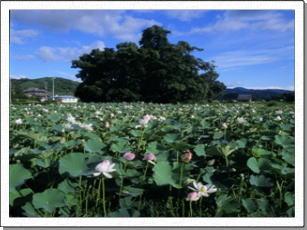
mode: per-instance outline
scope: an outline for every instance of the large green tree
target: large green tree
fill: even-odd
[[[116,102],[121,101],[134,101],[157,102],[165,103],[174,102],[200,101],[213,99],[225,89],[225,85],[217,80],[218,76],[213,63],[203,61],[203,60],[194,56],[193,51],[203,51],[184,41],[180,41],[176,44],[171,44],[167,37],[170,31],[156,25],[144,30],[139,45],[131,42],[127,42],[118,44],[115,49],[107,48],[103,50],[95,49],[88,54],[82,55],[79,59],[72,62],[72,67],[81,69],[77,75],[82,81],[76,91],[76,95],[83,101],[105,102],[112,101]]]

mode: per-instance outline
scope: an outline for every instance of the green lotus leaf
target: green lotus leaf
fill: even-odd
[[[72,177],[76,177],[80,176],[84,174],[88,168],[87,167],[86,158],[84,154],[80,153],[71,153],[62,157],[59,161],[59,172],[60,174],[69,173]]]
[[[205,154],[205,145],[203,144],[198,144],[200,145],[196,145],[194,149],[194,153],[195,152],[197,156],[204,156]]]
[[[105,146],[100,139],[88,139],[90,140],[86,141],[84,146],[85,150],[85,151],[92,152],[100,152],[102,148],[106,147]]]
[[[250,158],[249,158],[247,162],[247,166],[254,172],[258,174],[259,172],[260,174],[260,171],[257,159],[253,157],[252,157]]]
[[[154,180],[158,186],[167,185],[175,185],[175,182],[172,176],[172,168],[168,161],[161,161],[156,164],[153,169],[154,173],[153,177],[154,179]]]
[[[21,164],[13,164],[9,166],[9,186],[11,191],[11,189],[13,190],[18,187],[24,184],[24,182],[32,177],[31,172],[23,167]]]
[[[51,188],[52,189],[48,189],[41,193],[36,193],[33,195],[33,199],[32,202],[35,208],[37,209],[41,209],[49,213],[52,213],[57,208],[64,207],[65,205],[65,197],[64,193],[57,189]]]
[[[273,184],[270,178],[265,177],[264,175],[260,175],[256,176],[255,175],[251,175],[249,181],[251,185],[259,187],[269,187],[273,186]]]

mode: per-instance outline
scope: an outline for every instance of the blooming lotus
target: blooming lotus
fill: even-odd
[[[143,116],[143,118],[139,120],[139,124],[142,126],[146,126],[149,122],[150,121],[158,118],[154,117],[156,116],[145,114],[147,115]]]
[[[123,156],[123,158],[129,161],[133,161],[131,160],[135,159],[136,155],[134,153],[130,152],[126,152]]]
[[[19,125],[23,123],[22,119],[18,119],[14,122],[18,125]]]
[[[112,178],[112,175],[109,173],[116,171],[115,167],[114,169],[115,164],[113,163],[111,163],[113,162],[109,160],[105,160],[103,161],[97,165],[96,164],[95,171],[93,174],[94,176],[98,176],[102,174],[103,175],[107,178]]]
[[[200,182],[196,183],[197,182],[193,182],[193,187],[189,186],[187,187],[190,189],[195,192],[197,192],[200,196],[209,197],[209,196],[211,193],[215,193],[217,191],[217,187],[216,189],[215,185],[204,185]]]
[[[76,120],[75,117],[74,117],[70,114],[68,114],[67,119],[67,121],[73,124],[76,124]]]
[[[247,122],[245,119],[246,118],[240,117],[239,118],[238,116],[237,121],[239,124],[243,124]]]
[[[186,200],[189,201],[198,201],[200,198],[201,197],[199,193],[197,192],[191,192],[187,195]]]
[[[275,112],[277,115],[280,115],[284,112],[282,110],[278,110]]]
[[[89,131],[93,131],[93,127],[92,126],[94,125],[90,124],[86,124],[78,123],[79,127],[85,129]]]

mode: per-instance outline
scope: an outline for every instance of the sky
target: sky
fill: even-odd
[[[95,48],[104,49],[105,47],[114,48],[118,43],[129,41],[138,43],[144,29],[153,25],[159,25],[171,31],[169,38],[170,42],[187,41],[192,45],[205,50],[201,52],[195,52],[194,55],[206,61],[214,61],[220,79],[228,88],[239,87],[258,89],[273,88],[294,90],[294,11],[286,10],[107,10],[15,10],[10,12],[10,78],[37,78],[49,76],[54,76],[66,78],[73,80],[78,80],[75,76],[79,70],[71,68],[71,61]]]

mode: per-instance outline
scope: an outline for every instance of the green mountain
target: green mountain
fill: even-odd
[[[44,89],[48,91],[51,96],[52,94],[52,82],[53,77],[42,77],[44,78],[33,79],[29,79],[25,78],[21,79],[11,79],[11,86],[12,98],[20,98],[24,97],[23,92],[25,90],[31,88],[35,88]],[[74,81],[67,79],[56,77],[54,79],[54,91],[55,95],[74,95],[75,90],[76,88],[79,84],[79,82]]]

